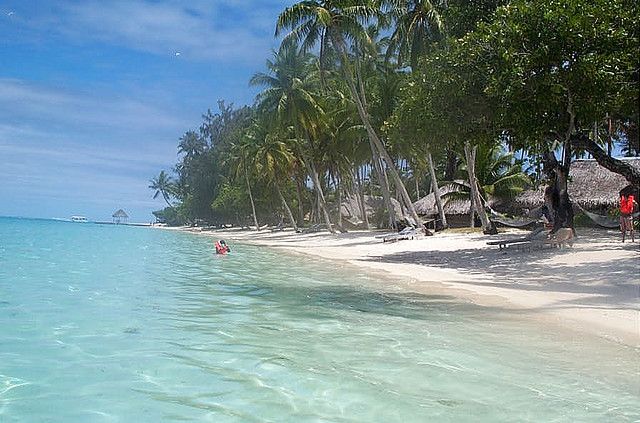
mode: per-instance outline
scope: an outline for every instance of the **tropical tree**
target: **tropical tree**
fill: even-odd
[[[150,180],[149,188],[155,191],[153,198],[154,199],[161,195],[169,207],[173,207],[169,200],[169,198],[173,195],[175,184],[170,176],[169,177],[163,169],[158,176]]]
[[[399,66],[408,64],[412,69],[416,69],[419,61],[432,47],[435,42],[443,38],[444,30],[444,25],[438,8],[443,8],[447,1],[415,0],[404,1],[392,0],[387,0],[388,14],[395,29],[389,38],[389,46],[387,50],[387,58],[396,53]]]
[[[355,75],[348,49],[348,41],[371,42],[363,23],[375,19],[380,13],[379,5],[373,1],[367,1],[355,2],[347,0],[314,0],[299,2],[284,10],[278,18],[276,29],[276,37],[284,30],[291,30],[284,38],[283,43],[293,43],[300,46],[305,53],[320,43],[320,63],[324,62],[323,54],[330,44],[338,55],[345,81],[371,143],[373,155],[379,154],[392,176],[406,208],[417,225],[419,218],[394,162],[372,124],[367,106],[365,93],[357,88]]]
[[[282,191],[282,186],[287,183],[291,174],[296,159],[284,134],[274,129],[271,133],[267,129],[271,126],[266,122],[256,122],[248,135],[255,140],[256,146],[256,168],[258,173],[266,177],[268,184],[274,187],[278,195],[278,197],[295,231],[299,230],[298,229],[297,223]]]
[[[554,229],[573,226],[573,214],[567,187],[567,180],[572,159],[578,149],[588,150],[601,165],[626,177],[630,182],[640,185],[640,172],[627,163],[611,158],[590,136],[593,122],[599,121],[610,115],[637,116],[637,100],[639,93],[637,54],[640,44],[638,37],[639,8],[624,0],[583,0],[523,1],[511,1],[508,7],[498,8],[493,22],[481,26],[465,39],[468,60],[474,62],[479,71],[487,76],[485,92],[494,99],[495,115],[500,118],[500,123],[513,137],[515,146],[543,156],[547,175],[550,181],[548,197],[554,218]]]
[[[247,134],[238,141],[231,144],[228,151],[228,155],[224,161],[230,169],[234,179],[238,180],[243,179],[246,184],[247,191],[250,201],[253,219],[256,230],[260,230],[257,217],[255,203],[250,181],[250,177],[255,174],[256,166],[256,158],[257,146],[254,138]]]
[[[322,185],[313,158],[314,145],[313,138],[317,136],[323,112],[313,92],[313,82],[309,77],[312,70],[310,61],[311,56],[304,52],[300,51],[294,46],[284,43],[274,55],[273,60],[267,60],[267,67],[270,73],[257,73],[250,80],[251,85],[266,86],[265,90],[257,95],[257,101],[259,110],[264,113],[271,113],[284,128],[292,126],[297,139],[304,140],[306,145],[304,149],[296,143],[298,156],[305,166],[312,180],[327,228],[331,233],[335,232],[332,226]]]
[[[506,151],[502,143],[496,142],[492,144],[481,144],[476,148],[475,173],[477,178],[479,193],[485,204],[492,200],[504,201],[513,199],[531,184],[530,178],[523,170],[522,163],[516,160],[514,153]],[[449,197],[463,197],[468,198],[471,192],[469,184],[452,181],[457,186],[457,190],[449,194]],[[466,174],[469,170],[466,163],[460,167],[460,172]]]
[[[179,154],[184,154],[186,160],[190,160],[202,154],[206,151],[207,147],[206,141],[202,137],[201,138],[197,132],[190,130],[185,133],[179,140],[178,149]]]

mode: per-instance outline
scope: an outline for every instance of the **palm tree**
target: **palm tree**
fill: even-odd
[[[254,199],[249,178],[255,168],[256,162],[255,160],[257,147],[254,139],[248,133],[238,141],[230,144],[228,154],[225,161],[230,168],[235,179],[243,178],[246,184],[252,210],[252,214],[256,230],[259,231],[260,227],[258,223]]]
[[[308,77],[312,69],[310,65],[311,56],[298,50],[293,45],[283,44],[279,50],[274,53],[274,59],[266,61],[269,74],[257,73],[251,79],[249,84],[254,85],[266,86],[265,90],[257,96],[259,109],[266,113],[272,113],[283,127],[293,126],[296,138],[306,140],[306,150],[299,147],[297,152],[308,171],[312,179],[327,228],[330,232],[334,233],[326,205],[326,201],[317,170],[313,160],[313,136],[317,135],[323,112],[312,92],[313,85]]]
[[[257,167],[259,174],[266,176],[269,183],[274,186],[281,202],[295,231],[298,230],[297,223],[289,206],[282,192],[281,186],[282,182],[288,178],[292,171],[293,166],[296,159],[285,139],[283,134],[276,132],[269,133],[266,129],[267,123],[257,123],[256,121],[250,133],[256,142],[257,148],[256,153]]]
[[[322,55],[330,43],[338,54],[341,65],[350,94],[356,105],[358,113],[372,145],[372,153],[377,152],[384,161],[394,180],[406,207],[417,224],[419,220],[412,201],[396,168],[393,160],[372,125],[363,91],[359,92],[356,86],[355,76],[349,55],[347,42],[356,40],[365,41],[371,41],[362,22],[371,20],[379,15],[379,9],[375,1],[362,1],[357,4],[348,0],[310,0],[297,3],[283,11],[278,19],[276,29],[276,37],[285,29],[291,29],[284,39],[283,43],[293,43],[301,46],[302,51],[310,51],[316,44],[320,43],[320,62],[324,61]]]
[[[434,3],[430,0],[412,0],[408,1],[386,0],[385,3],[388,9],[391,19],[395,24],[395,28],[389,39],[387,54],[387,60],[393,53],[397,53],[398,66],[408,63],[412,70],[416,69],[420,57],[426,53],[431,45],[442,38],[444,27],[441,17]],[[431,151],[427,150],[426,154],[430,173],[432,186],[442,224],[446,229],[447,223],[433,162]]]
[[[194,131],[187,131],[179,140],[178,149],[178,153],[185,154],[185,158],[187,161],[202,154],[206,151],[207,145],[205,140],[201,137]]]
[[[169,176],[168,176],[163,169],[158,176],[150,180],[149,188],[156,191],[155,192],[152,199],[156,199],[160,195],[161,195],[169,207],[173,207],[169,200],[169,196],[173,194],[175,184]]]
[[[430,46],[436,41],[442,38],[444,28],[441,17],[434,2],[430,0],[413,0],[407,1],[385,0],[391,19],[395,25],[393,32],[389,38],[389,45],[387,51],[387,58],[397,52],[398,64],[402,66],[408,64],[414,71],[417,67],[419,58],[428,52]]]
[[[493,227],[483,212],[487,202],[491,199],[508,200],[512,199],[520,193],[531,184],[531,180],[523,170],[521,164],[515,160],[514,154],[506,151],[500,143],[482,144],[476,147],[465,145],[465,154],[467,158],[466,166],[462,166],[460,170],[467,173],[470,185],[457,183],[457,192],[450,193],[447,197],[467,198],[471,197],[479,216],[483,222],[483,228],[489,232]],[[473,189],[475,180],[477,189]]]

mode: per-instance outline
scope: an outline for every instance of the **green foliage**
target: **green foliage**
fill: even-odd
[[[245,223],[243,218],[251,213],[251,209],[248,196],[246,190],[242,184],[236,184],[224,183],[221,187],[217,196],[212,202],[211,207],[218,217],[223,221],[229,221],[242,224]]]
[[[513,154],[505,151],[501,144],[489,145],[485,145],[478,146],[476,161],[476,174],[480,188],[481,194],[487,199],[491,198],[503,200],[507,200],[512,199],[526,188],[530,186],[531,182],[528,176],[522,171],[522,164],[516,161]]]
[[[171,207],[167,207],[161,210],[155,211],[154,210],[153,214],[156,218],[157,222],[166,224],[170,226],[181,226],[187,224],[188,222],[184,215],[181,212],[184,210],[181,208]]]
[[[313,0],[299,2],[284,10],[276,23],[277,34],[288,31],[280,48],[267,63],[265,71],[254,74],[249,84],[263,88],[253,107],[235,108],[220,101],[217,112],[207,111],[198,129],[186,131],[177,144],[180,157],[173,177],[163,171],[149,182],[155,198],[162,195],[169,206],[155,215],[173,225],[202,220],[218,223],[246,223],[251,211],[249,192],[253,197],[260,220],[268,221],[283,212],[278,188],[293,209],[299,201],[309,210],[310,178],[315,171],[327,199],[337,201],[339,188],[355,193],[353,174],[361,174],[367,194],[379,194],[369,140],[380,131],[387,137],[380,142],[400,169],[400,182],[413,178],[417,186],[426,184],[426,152],[433,154],[437,168],[452,176],[466,141],[478,146],[476,170],[484,197],[511,198],[529,183],[520,166],[503,148],[526,150],[529,161],[536,164],[555,141],[565,139],[572,122],[576,133],[597,132],[593,123],[599,123],[600,139],[608,138],[605,121],[612,120],[612,138],[628,155],[638,152],[638,66],[640,6],[631,0],[381,0],[377,1]]]
[[[469,57],[490,77],[487,82],[486,92],[494,98],[501,125],[515,134],[520,146],[528,147],[550,137],[559,138],[569,129],[570,113],[575,113],[577,130],[582,126],[590,129],[592,122],[597,121],[612,113],[628,116],[637,113],[638,83],[638,7],[625,0],[574,0],[524,1],[512,1],[498,10],[492,22],[481,25],[478,31],[466,37],[463,42],[468,45]]]

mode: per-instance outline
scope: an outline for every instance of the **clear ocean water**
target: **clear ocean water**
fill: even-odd
[[[216,258],[211,239],[149,228],[117,227],[38,220],[0,218],[0,422],[425,422],[429,421],[546,422],[640,421],[640,351],[614,343],[532,323],[497,310],[458,303],[447,297],[429,297],[405,292],[390,281],[379,281],[325,262],[309,263],[309,259],[277,255],[274,251],[233,244],[231,256]]]

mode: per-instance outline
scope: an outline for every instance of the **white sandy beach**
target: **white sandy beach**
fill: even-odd
[[[376,236],[381,232],[359,231],[336,235],[326,233],[298,234],[291,231],[273,232],[267,230],[257,231],[224,230],[200,233],[232,242],[248,243],[321,258],[344,265],[354,265],[366,272],[385,272],[386,276],[399,280],[404,288],[415,292],[446,294],[481,305],[497,306],[584,332],[589,332],[632,346],[640,346],[640,242],[621,244],[618,232],[579,228],[577,241],[573,248],[519,251],[512,247],[502,251],[485,243],[496,238],[477,233],[467,234],[453,232],[439,233],[434,236],[385,244]]]

